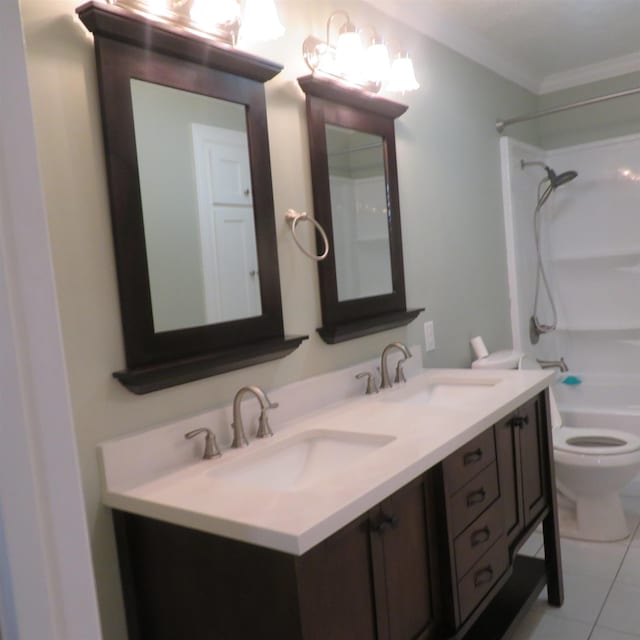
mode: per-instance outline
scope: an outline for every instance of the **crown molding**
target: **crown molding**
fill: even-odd
[[[469,59],[489,69],[537,95],[542,95],[622,75],[640,70],[640,51],[632,54],[610,59],[603,62],[575,68],[563,72],[545,75],[535,72],[523,62],[516,60],[511,56],[493,45],[488,39],[444,16],[441,12],[425,6],[415,9],[413,15],[408,16],[401,3],[396,0],[364,0],[371,6]]]
[[[538,94],[546,94],[630,73],[640,71],[640,51],[632,54],[606,60],[602,62],[575,68],[567,71],[546,76],[542,81],[538,90]]]

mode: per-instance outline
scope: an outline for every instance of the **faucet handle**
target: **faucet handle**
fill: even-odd
[[[273,432],[269,424],[267,412],[272,409],[275,409],[279,407],[279,403],[275,402],[276,403],[269,402],[269,405],[262,408],[260,413],[257,433],[256,434],[256,438],[262,438],[269,437],[273,436]]]
[[[402,358],[397,362],[395,375],[394,384],[402,383],[406,383],[406,378],[403,369],[403,364],[409,358]]]
[[[379,391],[373,374],[369,372],[361,372],[355,375],[355,379],[359,379],[367,377],[367,382],[365,395],[377,394]]]
[[[203,459],[208,460],[216,457],[220,457],[222,454],[217,444],[216,437],[209,428],[198,428],[185,434],[185,439],[191,439],[202,433],[206,433],[205,442],[205,447],[203,455]]]

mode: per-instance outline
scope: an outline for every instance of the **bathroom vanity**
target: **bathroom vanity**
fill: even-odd
[[[130,473],[127,437],[101,446],[105,475],[105,502],[113,508],[130,640],[271,638],[325,640],[461,638],[503,638],[546,584],[550,604],[561,606],[563,598],[547,395],[550,374],[537,371],[476,372],[430,370],[384,393],[343,402],[300,418],[269,441],[253,443],[248,450],[226,452],[221,460],[178,464],[147,460],[159,451],[175,449],[184,427],[148,431],[149,450],[134,473]],[[518,556],[518,549],[541,522],[544,534],[545,560]],[[314,455],[323,468],[312,468]]]

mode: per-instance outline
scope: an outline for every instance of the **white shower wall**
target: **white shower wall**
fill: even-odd
[[[549,152],[506,138],[502,140],[503,186],[509,264],[514,346],[545,359],[555,359],[564,356],[572,371],[592,380],[609,381],[624,380],[638,405],[640,394],[640,136],[631,136],[555,150]],[[558,331],[542,336],[535,347],[529,341],[528,324],[533,308],[536,262],[533,222],[538,183],[545,175],[543,167],[531,166],[521,169],[520,161],[542,160],[558,173],[576,169],[578,177],[555,192],[544,207],[542,213],[543,258],[558,311]],[[550,322],[549,306],[542,291],[542,302],[538,315],[542,322]]]

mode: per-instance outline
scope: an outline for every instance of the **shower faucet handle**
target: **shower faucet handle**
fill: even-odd
[[[558,360],[544,360],[538,359],[536,360],[542,369],[553,368],[558,368],[562,372],[568,372],[569,370],[563,356]]]

